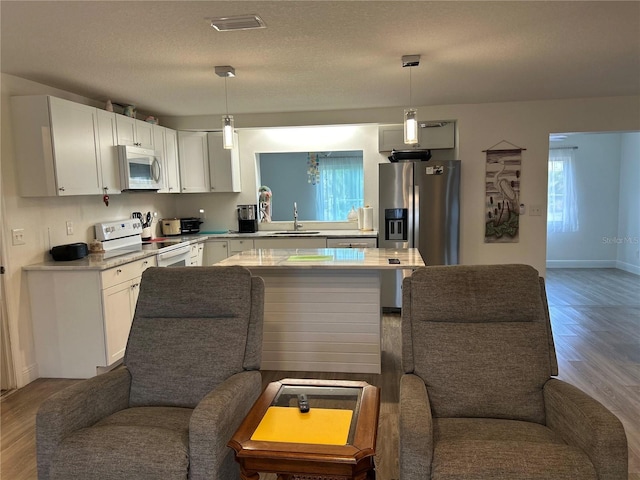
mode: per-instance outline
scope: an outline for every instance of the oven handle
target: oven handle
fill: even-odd
[[[177,248],[171,250],[167,252],[158,254],[158,259],[160,260],[164,260],[176,257],[182,255],[191,253],[190,252],[190,246],[186,246]]]

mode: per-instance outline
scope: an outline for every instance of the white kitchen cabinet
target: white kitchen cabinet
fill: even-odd
[[[228,241],[224,240],[208,240],[204,242],[203,263],[204,266],[211,266],[228,257]]]
[[[418,144],[412,145],[408,145],[404,143],[404,132],[402,124],[388,125],[382,125],[378,127],[379,139],[379,152],[389,152],[394,149],[397,150],[408,150],[416,148],[423,149],[451,149],[455,147],[455,121],[443,122],[430,122],[418,121]]]
[[[209,160],[208,153],[207,132],[196,132],[178,131],[179,164],[181,189],[181,193],[201,193],[210,191]]]
[[[197,243],[191,244],[190,249],[191,247],[190,254],[190,266],[202,266],[204,258],[204,242]]]
[[[241,192],[240,164],[238,142],[238,135],[234,132],[234,149],[223,149],[223,143],[222,132],[209,132],[207,135],[209,160],[210,192]]]
[[[284,238],[262,238],[254,240],[255,249],[280,249],[313,248],[326,248],[326,237],[288,237]]]
[[[152,256],[105,270],[28,270],[27,275],[33,324],[36,355],[40,377],[69,378],[88,378],[114,367],[123,357],[139,291],[141,276],[145,269],[156,265],[156,257]]]
[[[49,96],[39,95],[11,97],[16,161],[21,196],[59,196],[101,194],[102,190],[97,135],[97,112],[96,108]]]
[[[231,256],[244,251],[254,249],[254,240],[250,239],[230,239],[228,248],[229,252],[229,256]]]
[[[157,193],[180,193],[180,180],[178,156],[177,133],[176,131],[157,125],[153,125],[154,145],[155,150],[160,154],[162,160],[163,178],[163,187]]]
[[[153,124],[124,115],[116,114],[117,137],[119,145],[127,145],[150,149],[154,149]]]
[[[96,109],[97,121],[97,127],[98,155],[100,167],[102,193],[111,195],[121,193],[117,144],[116,114],[112,112],[108,112],[104,110]]]
[[[326,248],[377,248],[377,239],[368,237],[350,237],[348,238],[327,238],[326,243],[327,243]]]

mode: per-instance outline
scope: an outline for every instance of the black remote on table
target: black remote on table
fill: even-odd
[[[305,413],[309,412],[310,409],[307,396],[306,394],[299,394],[298,397],[298,406],[301,413]]]

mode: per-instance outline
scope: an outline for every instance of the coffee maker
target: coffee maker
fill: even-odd
[[[255,233],[258,229],[257,204],[252,205],[237,205],[238,219],[238,229],[239,233]]]

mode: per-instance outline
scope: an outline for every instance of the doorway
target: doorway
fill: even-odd
[[[616,268],[640,275],[640,193],[637,188],[640,181],[640,132],[600,132],[596,133],[562,133],[550,135],[548,204],[547,219],[547,268]]]

